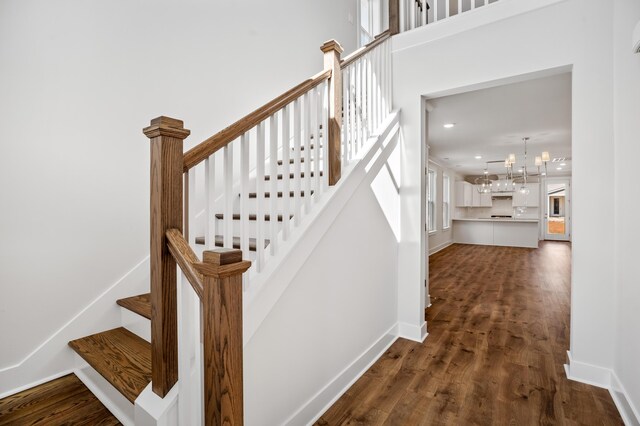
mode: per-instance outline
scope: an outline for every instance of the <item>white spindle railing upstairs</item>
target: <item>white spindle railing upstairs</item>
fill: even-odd
[[[450,17],[464,13],[489,4],[499,0],[403,0],[403,31],[407,31],[425,25],[441,21]]]

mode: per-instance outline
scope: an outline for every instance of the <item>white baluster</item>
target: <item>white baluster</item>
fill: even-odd
[[[476,8],[476,0],[470,0],[471,2],[471,4],[470,9],[472,10]]]
[[[450,16],[450,0],[445,0],[445,7],[446,5],[445,14],[445,18],[449,18]]]
[[[314,178],[316,182],[314,190],[314,198],[316,202],[320,200],[320,196],[324,179],[328,179],[329,175],[325,174],[321,177],[320,169],[321,163],[323,160],[322,155],[325,149],[328,149],[329,145],[326,140],[327,134],[327,127],[320,128],[323,124],[322,117],[323,119],[324,101],[325,103],[324,89],[327,83],[323,83],[314,89],[316,92],[314,105],[315,113],[313,119],[314,125],[313,129],[317,136],[314,152],[315,152],[315,156],[313,164],[315,170]]]
[[[293,222],[295,227],[299,226],[300,222],[302,200],[301,199],[302,183],[301,179],[302,169],[301,161],[302,157],[301,142],[301,106],[300,97],[293,102],[293,125],[294,139],[293,158],[294,162],[293,183],[293,199],[294,203],[293,210]]]
[[[241,189],[240,196],[240,248],[243,252],[248,253],[250,249],[249,242],[249,213],[248,209],[249,199],[249,173],[250,151],[250,143],[249,132],[245,132],[241,137],[240,156]],[[229,219],[233,222],[233,218],[231,216]],[[243,277],[248,276],[245,273]],[[256,194],[257,198],[260,194]]]
[[[192,246],[195,245],[196,235],[196,169],[195,167],[187,172],[188,184],[188,212],[189,218],[188,223],[189,228],[188,233],[189,237],[188,241]]]
[[[303,111],[302,138],[304,146],[304,187],[305,195],[304,200],[305,210],[305,214],[309,214],[311,205],[311,187],[312,189],[311,180],[311,143],[317,144],[318,140],[311,140],[311,119],[310,108],[312,100],[311,97],[313,90],[309,91],[302,97]]]
[[[216,221],[214,208],[215,200],[215,154],[213,154],[205,160],[205,180],[204,184],[205,188],[205,239],[206,247],[209,251],[215,247],[215,221]]]
[[[256,271],[260,273],[263,268],[264,260],[265,223],[264,218],[266,211],[265,206],[264,190],[265,174],[265,122],[260,122],[257,127],[256,136],[256,190],[257,194],[256,223],[256,250],[257,255],[256,262]]]
[[[283,241],[287,241],[289,239],[290,231],[290,192],[291,190],[290,175],[291,170],[290,165],[290,120],[291,104],[285,106],[282,112],[282,139],[283,166],[282,170],[283,180],[282,198],[281,199],[282,205]],[[271,197],[277,200],[277,192],[269,194]]]
[[[224,214],[224,226],[223,247],[231,249],[233,246],[233,205],[236,195],[233,191],[233,141],[224,147],[224,180],[224,198],[225,206],[223,216]]]
[[[348,158],[350,163],[353,159],[353,154],[352,147],[355,142],[357,136],[356,101],[356,76],[357,78],[356,64],[354,63],[349,66],[349,118],[350,122],[349,127],[350,129],[348,145],[347,144],[345,154]]]
[[[463,10],[463,2],[462,0],[458,0],[457,10],[457,14],[461,14]]]
[[[318,86],[310,91],[311,98],[310,101],[310,115],[311,127],[314,137],[313,148],[311,152],[313,159],[314,174],[313,179],[314,200],[318,201],[318,189],[320,185],[320,168],[319,164],[321,148],[323,142],[320,136],[321,129],[319,129],[320,123],[321,106],[320,105],[321,99]]]
[[[434,0],[434,7],[433,18],[433,22],[437,22],[439,18],[438,15],[439,8],[439,4],[440,0]]]
[[[329,145],[328,141],[329,135],[329,130],[328,119],[329,115],[328,111],[329,105],[329,90],[328,81],[325,81],[322,90],[324,100],[322,112],[323,134],[323,141],[322,160],[324,172],[322,179],[321,192],[325,192],[328,187],[329,167],[329,155],[328,151]]]
[[[371,51],[365,57],[365,61],[367,65],[367,101],[366,99],[367,107],[367,113],[368,129],[367,136],[372,135],[375,129],[374,129],[373,104],[373,79],[372,58]]]
[[[381,123],[381,80],[381,68],[380,64],[381,48],[376,48],[374,53],[375,63],[375,85],[374,89],[375,93],[375,101],[376,131],[377,131]]]
[[[342,164],[345,165],[349,164],[348,148],[350,129],[350,122],[349,118],[350,114],[349,93],[349,66],[342,71],[342,88],[343,92],[342,99],[343,103],[342,108],[342,152],[343,156],[342,160]]]
[[[355,156],[358,152],[358,146],[360,142],[364,136],[364,116],[363,118],[364,111],[363,107],[364,103],[363,83],[364,79],[364,62],[362,58],[359,58],[356,63],[358,68],[356,85],[356,93],[357,91],[356,99],[357,105],[356,105],[358,117],[358,136],[354,142],[353,140],[353,153]]]
[[[270,135],[269,139],[270,149],[270,184],[269,186],[271,195],[277,193],[278,187],[278,168],[277,164],[278,158],[278,112],[269,118],[269,131]],[[269,200],[270,210],[270,231],[269,236],[270,242],[269,246],[271,256],[275,255],[277,250],[278,236],[278,221],[277,198],[272,196]]]
[[[204,395],[203,396],[202,380],[203,372],[200,339],[201,332],[200,321],[200,301],[184,274],[179,273],[177,297],[178,301],[178,351],[179,355],[178,366],[180,379],[178,383],[180,398],[178,397],[180,424],[196,425],[203,424],[202,419]]]

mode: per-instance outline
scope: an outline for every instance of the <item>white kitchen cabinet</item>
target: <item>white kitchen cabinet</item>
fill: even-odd
[[[456,190],[455,192],[456,200],[456,207],[468,207],[472,206],[473,200],[473,187],[470,183],[462,181],[458,181],[455,186]]]
[[[490,193],[484,193],[480,194],[480,207],[492,207],[493,204],[492,199],[492,194]]]
[[[513,207],[538,207],[540,195],[538,183],[530,183],[525,186],[529,189],[529,194],[523,194],[519,191],[522,186],[523,185],[517,184],[515,189],[513,193],[512,204]]]
[[[480,207],[481,201],[481,194],[480,194],[478,189],[478,185],[472,185],[472,200],[471,207]]]

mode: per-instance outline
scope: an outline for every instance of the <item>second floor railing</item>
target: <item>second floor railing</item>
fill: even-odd
[[[404,2],[404,7],[402,31],[406,31],[443,20],[487,5],[499,0],[399,0]]]

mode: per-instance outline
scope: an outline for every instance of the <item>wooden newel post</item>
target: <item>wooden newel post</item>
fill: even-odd
[[[203,252],[203,263],[197,263],[193,266],[204,276],[203,319],[204,361],[204,401],[205,425],[243,425],[243,353],[242,274],[250,267],[251,262],[242,260],[242,251],[235,249],[219,249]]]
[[[340,55],[344,50],[336,40],[329,40],[322,45],[321,49],[324,54],[324,69],[332,71],[329,83],[329,93],[328,142],[328,179],[329,185],[334,185],[340,180],[341,174],[341,145],[342,111],[343,104],[342,99],[342,75],[340,63]]]
[[[400,29],[400,19],[399,0],[389,0],[389,9],[388,13],[389,19],[389,31],[390,35],[394,35],[399,33]]]
[[[177,288],[176,263],[167,246],[166,231],[171,228],[182,230],[183,217],[182,208],[183,140],[190,134],[189,130],[183,128],[183,121],[163,116],[151,120],[150,125],[143,130],[144,134],[150,138],[151,146],[150,207],[151,217],[150,240],[150,280],[152,313],[151,324],[152,370],[152,389],[157,395],[164,397],[176,382],[178,378],[177,302]]]

